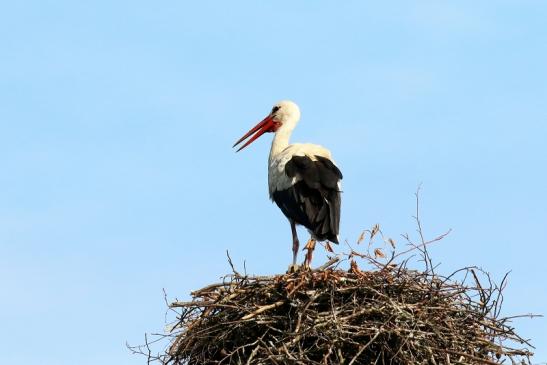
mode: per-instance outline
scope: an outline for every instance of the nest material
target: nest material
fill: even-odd
[[[424,272],[410,270],[403,266],[386,265],[370,271],[362,271],[353,260],[349,271],[337,269],[332,266],[313,271],[304,271],[284,275],[252,277],[236,274],[226,277],[224,283],[214,284],[194,292],[192,301],[171,303],[171,307],[181,309],[172,333],[170,346],[166,354],[158,359],[165,364],[207,365],[211,364],[473,364],[530,363],[530,345],[516,334],[506,318],[499,318],[502,291],[487,278],[490,287],[484,288],[479,282],[476,269],[468,268],[459,271],[462,281],[454,281],[453,276],[445,277],[439,276],[429,269]]]

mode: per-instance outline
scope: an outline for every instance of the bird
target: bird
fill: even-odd
[[[289,139],[301,116],[300,110],[297,104],[288,100],[283,100],[275,104],[267,116],[238,140],[234,143],[233,148],[245,141],[235,152],[238,152],[247,147],[265,133],[274,133],[268,161],[268,177],[269,197],[280,209],[289,221],[291,229],[293,258],[292,263],[289,267],[289,272],[298,270],[297,257],[300,244],[296,229],[297,225],[303,226],[310,232],[310,238],[305,246],[307,252],[304,262],[304,267],[310,269],[313,251],[317,242],[326,241],[329,249],[328,241],[339,244],[340,211],[341,207],[341,181],[343,176],[333,159],[329,150],[319,145],[307,143],[300,143],[290,144]]]

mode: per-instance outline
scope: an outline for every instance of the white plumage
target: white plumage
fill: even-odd
[[[305,262],[306,266],[310,266],[315,240],[328,240],[338,244],[341,196],[340,195],[342,174],[332,159],[330,151],[321,146],[307,143],[303,144],[289,144],[290,137],[300,118],[300,110],[294,102],[288,101],[281,101],[275,105],[269,115],[235,143],[234,147],[246,139],[250,138],[238,151],[244,148],[266,132],[275,132],[270,151],[268,169],[268,182],[270,199],[275,202],[289,220],[293,238],[293,267],[296,266],[296,260],[299,244],[296,229],[296,223],[305,226],[312,235],[306,246],[308,252]]]

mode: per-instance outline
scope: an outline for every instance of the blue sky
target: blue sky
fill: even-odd
[[[505,314],[547,313],[547,241],[547,108],[547,4],[539,1],[457,2],[415,1],[375,2],[278,1],[184,2],[105,1],[77,2],[59,0],[5,2],[0,13],[0,167],[0,339],[5,364],[142,364],[144,359],[129,355],[124,342],[140,343],[145,332],[163,330],[165,308],[162,287],[172,297],[186,298],[190,291],[208,284],[229,271],[224,252],[228,248],[237,266],[246,262],[248,273],[269,274],[284,271],[291,259],[289,226],[279,210],[268,201],[266,175],[270,136],[266,136],[238,155],[231,148],[232,143],[266,114],[278,99],[292,99],[300,105],[303,116],[292,140],[319,143],[331,149],[344,174],[341,238],[354,243],[362,230],[378,222],[386,234],[400,241],[400,233],[413,233],[414,191],[422,183],[422,221],[428,238],[453,228],[451,235],[430,250],[444,273],[466,265],[479,265],[499,279],[511,269],[505,300]],[[516,327],[537,346],[535,363],[547,362],[547,319],[517,320]]]

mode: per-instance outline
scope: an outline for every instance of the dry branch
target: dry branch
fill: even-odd
[[[160,363],[177,365],[214,364],[477,364],[500,364],[505,362],[530,364],[530,344],[515,333],[507,318],[498,318],[500,288],[494,285],[487,275],[474,268],[459,270],[459,277],[470,278],[469,283],[456,281],[452,275],[444,277],[430,271],[422,272],[408,269],[403,265],[390,265],[370,271],[361,270],[354,261],[349,272],[333,268],[334,260],[320,270],[271,276],[249,277],[233,273],[221,283],[208,286],[193,293],[193,301],[172,303],[171,307],[181,309],[175,329],[170,335],[171,342],[167,352],[154,358]],[[522,347],[514,350],[515,343]],[[482,273],[482,284],[478,279]]]

